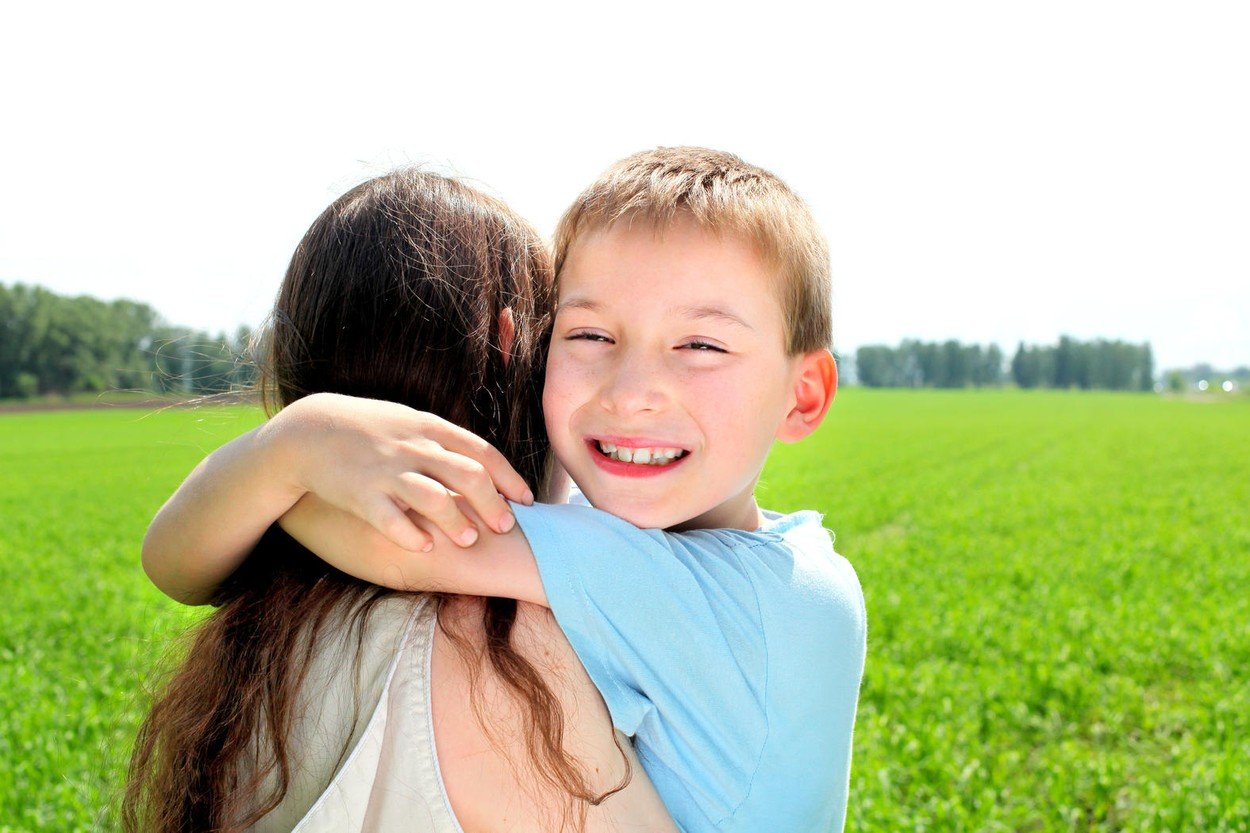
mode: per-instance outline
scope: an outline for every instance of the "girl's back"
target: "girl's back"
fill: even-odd
[[[526,710],[516,702],[499,677],[488,669],[478,678],[492,736],[484,731],[469,701],[470,664],[441,627],[435,635],[431,678],[436,739],[443,776],[450,799],[466,833],[548,833],[559,828],[557,822],[569,796],[536,778],[527,739]],[[599,796],[619,786],[626,774],[625,756],[629,761],[630,780],[626,786],[586,812],[586,833],[613,831],[673,831],[677,830],[636,756],[628,738],[615,732],[606,706],[548,608],[520,602],[512,637],[516,650],[542,674],[564,713],[564,747],[577,759],[592,791]],[[444,609],[446,624],[469,636],[475,649],[484,643],[480,598],[459,597]],[[576,829],[576,814],[567,829]]]
[[[482,599],[454,596],[437,615],[431,598],[400,596],[383,601],[367,619],[358,662],[355,658],[357,641],[346,617],[332,619],[319,637],[296,711],[298,718],[290,735],[291,786],[283,803],[254,826],[255,833],[402,830],[406,833],[544,833],[560,829],[588,831],[672,831],[676,830],[626,737],[615,735],[606,707],[548,609],[520,604],[512,634],[513,647],[544,677],[564,714],[564,748],[577,759],[589,787],[597,796],[611,791],[624,780],[628,756],[630,782],[596,806],[570,802],[568,794],[537,777],[529,742],[528,712],[487,663],[474,672],[476,658],[483,656]],[[471,684],[476,685],[489,730],[483,728],[474,708]],[[584,827],[577,808],[586,808]]]

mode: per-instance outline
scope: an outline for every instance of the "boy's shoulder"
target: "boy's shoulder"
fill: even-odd
[[[756,557],[768,559],[780,557],[804,568],[836,567],[854,577],[854,572],[848,561],[834,550],[834,533],[824,526],[824,515],[814,510],[801,510],[789,513],[760,510],[764,521],[756,530],[718,529],[695,530],[677,534],[684,536],[693,536],[712,545],[735,550],[741,553],[754,551]]]
[[[756,597],[761,603],[768,597],[779,606],[803,606],[805,598],[818,609],[831,602],[856,618],[862,618],[863,602],[859,581],[851,564],[834,550],[832,535],[823,525],[823,515],[813,510],[784,513],[764,511],[764,523],[756,530],[704,529],[675,532],[641,528],[585,504],[541,505],[515,507],[519,524],[531,541],[541,572],[561,562],[584,577],[586,570],[603,570],[616,578],[631,574],[639,587],[650,577],[672,580],[675,570],[693,575],[701,585],[712,584]]]
[[[834,550],[834,534],[823,525],[824,515],[814,510],[801,510],[789,513],[762,510],[763,524],[754,530],[720,528],[689,530],[678,532],[638,528],[626,521],[592,507],[579,491],[573,490],[567,504],[544,507],[544,513],[581,529],[584,544],[598,539],[593,533],[596,526],[642,545],[661,545],[684,550],[693,550],[702,554],[736,555],[773,560],[792,561],[806,568],[827,568],[844,578],[858,584],[854,571],[848,561]]]
[[[788,606],[800,604],[803,596],[814,602],[832,602],[845,613],[862,620],[864,613],[863,595],[858,577],[851,563],[834,549],[834,533],[825,527],[823,515],[813,509],[784,513],[762,510],[764,521],[759,529],[748,532],[736,530],[711,530],[705,531],[735,549],[743,559],[753,567],[783,574],[778,585],[786,595],[784,603]]]

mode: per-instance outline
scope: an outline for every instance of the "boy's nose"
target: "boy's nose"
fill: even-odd
[[[621,416],[658,410],[662,407],[665,397],[662,388],[661,377],[656,368],[645,361],[634,359],[623,359],[616,364],[602,381],[600,392],[601,406],[608,412]]]

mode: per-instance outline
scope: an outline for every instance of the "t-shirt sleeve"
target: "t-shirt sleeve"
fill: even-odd
[[[589,506],[515,506],[518,523],[531,544],[551,610],[606,701],[616,727],[630,736],[640,735],[639,752],[649,770],[658,765],[675,772],[698,772],[698,783],[686,782],[692,807],[714,824],[729,817],[746,796],[767,739],[767,649],[758,596],[760,579],[743,564],[741,551],[713,533],[668,534],[655,530],[642,530]]]

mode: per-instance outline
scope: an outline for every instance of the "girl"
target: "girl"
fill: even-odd
[[[401,829],[423,833],[488,830],[552,830],[574,821],[579,829],[673,830],[673,825],[627,741],[614,733],[604,704],[547,611],[516,601],[396,592],[358,581],[323,563],[275,527],[213,600],[220,606],[199,628],[185,660],[156,700],[137,737],[122,814],[127,831]],[[383,399],[435,413],[489,441],[526,481],[548,483],[548,450],[540,408],[542,357],[553,308],[550,258],[537,234],[503,204],[451,179],[404,170],[365,183],[338,199],[315,221],[294,254],[273,312],[263,389],[270,414],[316,391]]]

